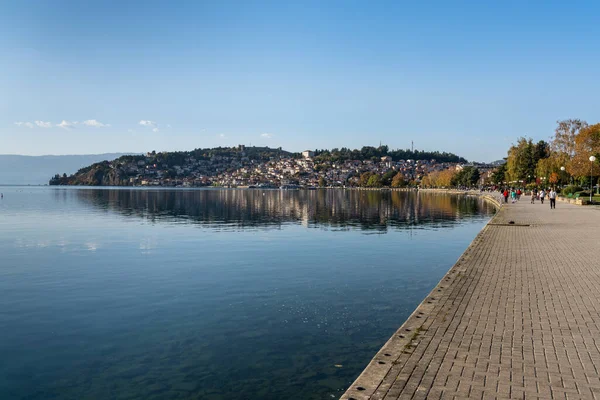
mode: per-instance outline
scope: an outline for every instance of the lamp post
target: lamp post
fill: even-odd
[[[564,175],[565,167],[563,166],[560,167],[561,173],[561,179],[563,187],[564,187]]]
[[[591,163],[591,167],[590,184],[590,204],[592,203],[593,189],[593,164],[595,160],[596,162],[596,157],[592,155],[592,156],[589,157],[589,159]]]

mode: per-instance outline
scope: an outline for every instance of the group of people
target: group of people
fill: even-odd
[[[550,201],[550,205],[551,209],[555,209],[557,193],[553,187],[547,191],[543,189],[539,190],[535,187],[531,192],[531,204],[534,204],[536,199],[539,199],[542,204],[544,203],[544,198],[548,197]],[[512,188],[509,191],[506,187],[502,193],[504,198],[504,202],[508,204],[508,199],[510,195],[512,203],[516,203],[524,193],[520,189],[516,189]]]

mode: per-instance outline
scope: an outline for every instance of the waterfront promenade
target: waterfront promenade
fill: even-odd
[[[596,399],[600,398],[600,208],[584,207],[558,202],[555,210],[551,210],[548,203],[531,205],[526,197],[517,203],[505,205],[480,233],[454,266],[423,302],[377,354],[365,370],[341,398],[345,400],[358,399]]]

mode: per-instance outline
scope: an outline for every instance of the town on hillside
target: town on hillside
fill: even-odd
[[[70,176],[57,174],[50,181],[50,185],[139,186],[194,187],[211,186],[234,188],[252,187],[271,188],[364,187],[402,187],[419,185],[425,177],[436,172],[449,171],[455,172],[467,168],[478,169],[477,179],[483,184],[495,166],[490,164],[472,163],[452,154],[403,151],[388,151],[387,146],[373,147],[363,147],[361,151],[344,149],[331,151],[307,150],[300,153],[291,153],[278,149],[239,146],[233,148],[199,149],[190,152],[148,153],[144,155],[130,155],[91,165]],[[398,159],[399,154],[414,155],[420,159]],[[436,156],[440,159],[426,157]]]

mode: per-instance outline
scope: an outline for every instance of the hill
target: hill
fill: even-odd
[[[387,146],[371,147],[364,147],[359,150],[339,149],[309,151],[310,159],[303,159],[300,153],[294,153],[267,147],[248,147],[241,145],[234,147],[225,147],[197,149],[191,151],[152,153],[122,156],[112,161],[99,162],[80,169],[74,174],[59,173],[50,179],[50,185],[125,186],[195,186],[216,185],[237,186],[261,184],[266,185],[284,185],[302,181],[312,186],[317,180],[320,185],[331,184],[343,184],[358,173],[369,172],[387,176],[395,171],[401,171],[406,179],[414,179],[430,169],[448,168],[450,163],[467,162],[464,158],[450,153],[401,150],[389,150]]]
[[[34,185],[47,184],[49,175],[56,171],[63,173],[72,174],[81,168],[100,161],[107,160],[113,160],[125,154],[126,153],[107,153],[103,154],[79,155],[55,155],[35,156],[13,155],[0,155],[0,184],[17,185]]]
[[[243,167],[264,162],[274,159],[296,157],[300,154],[285,151],[280,148],[276,149],[265,147],[248,147],[242,145],[229,148],[224,147],[197,149],[191,151],[150,153],[143,155],[125,155],[110,162],[106,161],[99,162],[80,169],[73,175],[57,174],[49,180],[50,185],[73,185],[116,186],[131,185],[133,181],[138,180],[144,177],[165,179],[189,177],[192,173],[197,176],[209,177],[225,171],[234,171]]]

